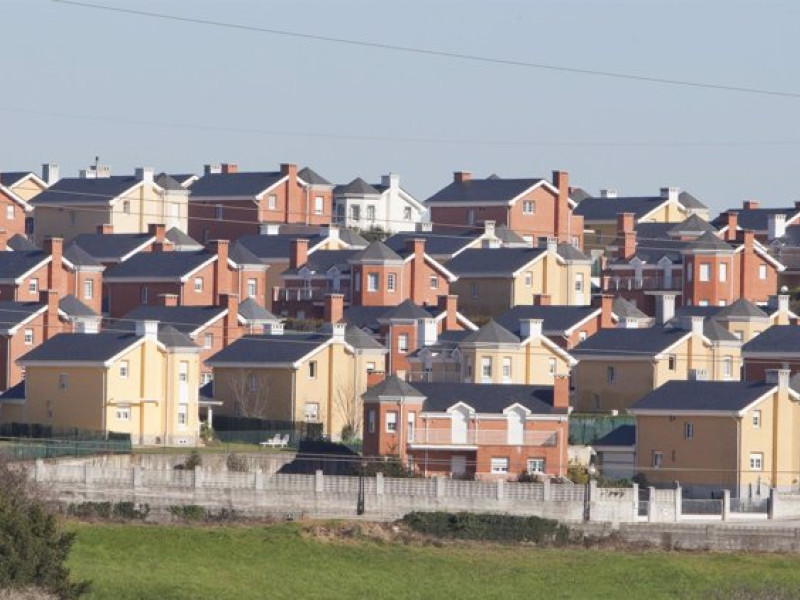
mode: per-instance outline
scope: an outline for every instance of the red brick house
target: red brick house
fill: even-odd
[[[582,248],[583,242],[583,218],[573,214],[574,203],[569,197],[569,178],[566,172],[554,170],[552,183],[542,178],[505,179],[494,176],[484,179],[476,179],[468,172],[456,172],[452,183],[443,188],[425,201],[435,230],[456,235],[464,230],[492,220],[499,226],[506,226],[535,246],[540,239],[553,238]]]
[[[203,243],[213,239],[236,239],[242,235],[259,233],[259,226],[263,223],[293,223],[311,225],[330,224],[332,219],[332,184],[307,167],[298,172],[296,164],[281,164],[279,172],[240,172],[236,164],[206,165],[203,176],[190,184],[188,235]]]
[[[396,456],[411,469],[422,475],[471,476],[482,479],[504,479],[515,478],[524,473],[540,473],[544,476],[564,476],[567,468],[568,418],[569,389],[567,377],[558,377],[554,386],[492,385],[420,383],[409,384],[393,375],[364,393],[364,456]]]
[[[0,228],[4,229],[8,237],[18,234],[23,235],[32,233],[32,222],[33,208],[27,201],[47,187],[47,183],[33,173],[24,171],[22,172],[0,172]]]

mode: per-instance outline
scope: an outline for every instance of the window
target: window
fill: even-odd
[[[181,361],[179,367],[179,383],[187,383],[188,379],[189,363],[186,361]]]
[[[611,366],[607,366],[607,380],[608,384],[613,384],[615,381],[615,367]]]
[[[408,334],[398,334],[398,352],[403,353],[407,353],[409,345],[409,338]]]
[[[478,298],[479,296],[479,285],[476,281],[471,284],[471,294],[472,298]]]
[[[30,293],[38,293],[39,288],[38,279],[39,278],[30,278],[28,284],[28,288]]]
[[[481,375],[484,380],[491,380],[492,374],[492,361],[491,357],[481,357]]]
[[[497,458],[493,457],[491,460],[491,474],[507,474],[509,466],[509,460],[507,457],[503,457]]]
[[[529,458],[528,461],[528,474],[539,473],[545,473],[545,458]]]
[[[698,277],[700,282],[706,282],[710,281],[710,277],[711,265],[708,263],[701,263],[699,268]]]
[[[722,372],[723,378],[728,379],[732,378],[732,370],[733,356],[724,356],[722,364]]]
[[[142,286],[140,290],[140,300],[142,304],[148,304],[149,290],[147,286]]]
[[[24,330],[24,344],[27,345],[32,345],[34,342],[34,330],[30,328],[28,328]]]
[[[204,282],[203,277],[195,277],[194,280],[194,291],[198,293],[202,292],[204,287]]]
[[[367,426],[368,433],[375,433],[376,425],[376,412],[373,408],[368,411]]]
[[[183,428],[187,426],[188,422],[188,403],[180,403],[178,406],[177,420],[179,427]]]
[[[751,452],[749,457],[750,463],[750,469],[753,471],[761,471],[763,468],[763,453]]]
[[[116,420],[121,421],[130,421],[131,417],[131,412],[130,407],[120,407],[122,406],[116,408],[115,412],[115,416]]]
[[[376,371],[376,363],[374,362],[368,362],[366,368],[368,373],[371,373]]]
[[[277,196],[274,194],[272,194],[268,196],[268,209],[270,210],[274,210],[276,209],[277,201]]]
[[[391,433],[395,433],[397,430],[397,425],[398,413],[395,411],[388,411],[386,414],[386,432]]]
[[[414,412],[409,412],[407,416],[407,441],[410,443],[414,441],[414,436],[416,413]]]
[[[533,280],[533,276],[532,272],[526,272],[524,281],[525,287],[530,288],[532,287]]]
[[[438,289],[439,283],[439,279],[437,275],[431,275],[430,278],[430,288],[433,289]]]
[[[69,374],[59,374],[58,383],[59,390],[64,391],[68,389],[69,385]]]
[[[252,278],[247,280],[247,297],[257,297],[257,280]]]
[[[376,273],[367,273],[367,291],[374,292],[378,290],[379,284],[379,275]]]
[[[766,280],[767,278],[767,266],[763,264],[760,264],[758,268],[758,276],[760,280]]]
[[[412,219],[412,209],[409,207],[405,207],[403,213],[403,219],[407,221],[411,221]]]
[[[351,219],[354,221],[360,221],[360,206],[356,205],[352,205],[354,206],[351,206]]]
[[[223,220],[223,207],[220,205],[216,205],[215,208],[215,219],[219,221]]]
[[[555,376],[557,363],[555,358],[549,358],[548,361],[548,372],[550,376]]]
[[[324,211],[324,198],[321,196],[315,196],[315,205],[314,210],[316,215],[322,215]]]
[[[375,221],[376,215],[375,206],[373,205],[368,205],[366,208],[366,216],[367,220],[372,221],[370,222]]]
[[[390,272],[387,276],[387,291],[390,292],[395,292],[396,290],[396,274]]]
[[[752,418],[752,422],[753,428],[757,428],[756,429],[760,428],[761,420],[761,411],[759,410],[754,410],[753,413]]]
[[[511,381],[512,362],[511,357],[503,357],[502,364],[502,375],[504,383],[510,383]]]
[[[668,369],[671,371],[675,371],[676,369],[677,358],[675,354],[670,354],[668,357]]]
[[[693,423],[689,422],[684,423],[684,438],[688,440],[694,438],[694,430]]]
[[[725,300],[719,300],[717,303],[718,306],[723,307],[727,305],[727,301]]]
[[[309,364],[309,378],[314,380],[317,376],[317,361],[310,361]]]
[[[129,361],[125,360],[121,361],[120,360],[119,369],[119,376],[122,378],[127,378],[129,374]]]
[[[130,210],[130,201],[125,200],[127,201],[123,201],[122,206],[122,212],[127,215],[129,215],[131,211]]]
[[[662,452],[652,451],[652,468],[661,468],[663,463],[663,456]]]
[[[693,277],[693,265],[694,264],[690,263],[687,265],[686,272],[686,280],[690,282],[692,281]]]
[[[727,282],[727,275],[728,267],[727,263],[720,263],[719,265],[718,276],[719,282]]]
[[[588,336],[586,331],[580,331],[579,334],[579,341],[581,342],[586,340]]]
[[[256,392],[258,385],[258,381],[257,377],[255,373],[250,373],[248,376],[248,390],[251,392]]]
[[[214,336],[213,333],[206,333],[204,337],[204,347],[205,349],[209,349],[213,347],[214,340]]]
[[[6,208],[6,216],[7,220],[11,221],[14,220],[15,216],[15,210],[13,205],[8,205]]]
[[[307,422],[315,422],[319,421],[319,403],[306,403],[304,413],[306,423]]]
[[[524,201],[523,204],[523,211],[522,209],[523,214],[534,214],[535,210],[535,205],[534,201]]]
[[[467,224],[472,225],[474,225],[475,221],[475,212],[473,209],[469,209],[467,215]]]
[[[467,364],[466,362],[466,373],[468,378],[471,378],[473,374],[472,364],[468,362]]]
[[[698,301],[698,306],[709,306],[709,301],[706,299],[702,299]]]
[[[84,282],[84,299],[93,299],[93,291],[94,287],[93,284],[93,280],[87,278]]]

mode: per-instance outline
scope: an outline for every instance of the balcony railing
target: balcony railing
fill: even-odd
[[[517,446],[521,445],[528,446],[555,446],[557,442],[557,433],[548,431],[525,431],[520,434],[510,435],[506,430],[469,430],[465,432],[455,432],[450,429],[432,429],[416,428],[407,435],[408,445],[413,446],[496,446],[510,445]]]
[[[669,281],[662,277],[631,277],[603,276],[603,291],[615,291],[620,290],[624,291],[645,290],[680,290],[682,287],[682,282],[680,276],[675,276]]]
[[[283,287],[273,287],[273,302],[282,302],[322,301],[328,294],[337,293],[343,293],[345,296],[345,302],[349,301],[348,294],[341,290],[337,291],[329,288]]]

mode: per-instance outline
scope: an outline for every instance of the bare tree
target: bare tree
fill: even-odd
[[[359,394],[356,392],[352,382],[338,380],[333,397],[334,410],[343,423],[341,435],[343,439],[351,439],[357,437],[361,431],[363,416],[363,402]]]
[[[269,404],[269,395],[270,389],[269,382],[262,374],[261,378],[256,370],[241,368],[230,374],[227,379],[227,383],[232,395],[234,404],[233,409],[236,416],[256,418],[264,418]]]

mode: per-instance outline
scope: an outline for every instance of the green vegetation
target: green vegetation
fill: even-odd
[[[403,522],[416,532],[440,537],[467,540],[528,542],[543,545],[565,545],[569,540],[569,529],[557,521],[533,516],[525,517],[497,514],[489,514],[433,512],[412,512],[404,517]]]
[[[426,545],[394,539],[313,535],[299,523],[267,526],[165,526],[98,524],[72,525],[78,535],[69,563],[76,577],[92,579],[91,598],[140,599],[214,598],[218,599],[409,598],[457,598],[461,599],[558,598],[727,598],[726,590],[760,593],[735,598],[790,598],[800,587],[800,558],[791,555],[678,553],[657,551],[638,552],[600,549],[537,549],[527,546],[480,545],[472,543]]]

